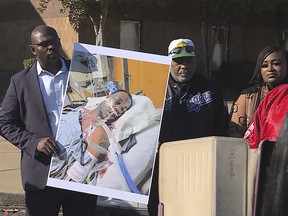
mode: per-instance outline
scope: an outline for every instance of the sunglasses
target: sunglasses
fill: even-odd
[[[181,50],[184,50],[188,53],[193,53],[194,51],[194,47],[192,46],[185,46],[183,47],[176,47],[172,49],[169,53],[169,55],[174,54],[179,54],[183,51]]]
[[[31,44],[34,45],[41,46],[42,48],[46,48],[52,45],[56,46],[54,45],[57,45],[57,47],[60,43],[60,38],[56,38],[58,39],[54,39],[41,42],[36,44]]]

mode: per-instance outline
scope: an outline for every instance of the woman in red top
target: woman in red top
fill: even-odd
[[[284,84],[275,88],[270,92],[267,95],[264,99],[260,104],[250,125],[245,134],[244,139],[247,139],[250,145],[250,148],[258,148],[259,144],[262,140],[267,140],[276,141],[278,138],[279,132],[285,117],[288,111],[288,84]]]

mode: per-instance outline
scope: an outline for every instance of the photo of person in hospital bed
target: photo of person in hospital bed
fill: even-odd
[[[147,189],[143,189],[142,184],[149,178],[153,165],[160,125],[161,110],[155,108],[152,102],[148,97],[140,95],[132,95],[128,92],[124,90],[118,90],[105,97],[101,97],[89,98],[87,103],[73,110],[62,116],[56,138],[57,144],[61,146],[62,152],[59,157],[53,157],[50,169],[50,177],[70,181],[137,193],[144,194],[148,193]]]

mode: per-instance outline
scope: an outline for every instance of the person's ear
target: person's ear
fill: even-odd
[[[35,56],[37,55],[35,48],[35,46],[31,45],[30,44],[30,49],[31,53]]]

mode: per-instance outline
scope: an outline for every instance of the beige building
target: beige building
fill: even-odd
[[[23,68],[23,60],[29,58],[33,57],[29,49],[30,39],[30,33],[35,26],[42,24],[50,25],[57,29],[63,48],[63,52],[67,57],[71,57],[74,42],[78,42],[78,33],[75,32],[70,24],[66,13],[60,13],[59,10],[60,5],[59,5],[58,1],[54,1],[53,5],[47,9],[44,13],[40,13],[36,8],[38,8],[39,0],[33,0],[29,1],[25,0],[0,0],[0,39],[2,42],[0,45],[0,95],[1,101],[9,82],[10,76]]]
[[[202,55],[200,27],[201,20],[199,15],[200,11],[196,4],[194,8],[184,7],[179,0],[179,7],[155,8],[142,6],[137,4],[117,5],[110,5],[105,32],[106,40],[105,46],[119,48],[127,49],[156,54],[167,55],[167,47],[170,41],[176,38],[191,38],[194,42],[196,46],[197,62],[197,68],[201,73]],[[9,83],[10,76],[23,68],[23,60],[32,57],[29,49],[30,39],[30,33],[34,27],[40,24],[45,24],[53,26],[59,33],[65,56],[71,57],[73,50],[73,46],[74,42],[78,42],[90,44],[95,44],[92,23],[88,20],[82,23],[79,32],[75,32],[69,22],[68,17],[68,12],[62,13],[58,12],[61,6],[58,0],[53,0],[45,12],[41,13],[37,10],[40,0],[0,0],[0,7],[0,101],[1,101]],[[222,30],[217,42],[214,53],[213,64],[215,70],[224,62],[235,60],[244,60],[255,61],[258,53],[266,44],[278,44],[276,19],[273,14],[259,14],[245,13],[239,9],[228,22]],[[97,14],[96,8],[94,13]]]

